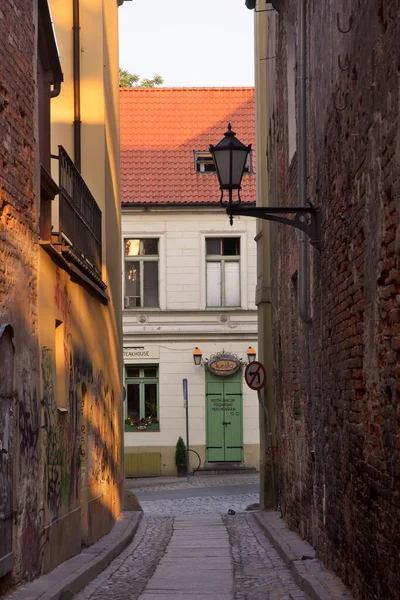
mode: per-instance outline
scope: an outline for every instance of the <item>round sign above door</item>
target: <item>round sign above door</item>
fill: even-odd
[[[235,355],[227,353],[222,352],[214,355],[211,355],[207,365],[208,370],[214,374],[218,376],[229,376],[234,374],[240,369],[241,365],[240,361]]]

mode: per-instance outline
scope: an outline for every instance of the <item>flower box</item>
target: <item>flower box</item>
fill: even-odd
[[[133,432],[154,431],[159,431],[160,427],[159,423],[152,423],[146,426],[138,425],[131,425],[125,424],[125,431]]]

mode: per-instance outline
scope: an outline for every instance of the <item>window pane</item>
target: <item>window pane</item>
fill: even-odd
[[[137,256],[139,255],[140,247],[140,240],[138,239],[126,239],[125,242],[125,256]]]
[[[240,306],[240,283],[239,266],[239,262],[225,262],[225,306]]]
[[[158,255],[158,239],[144,239],[142,240],[141,255]]]
[[[206,241],[206,254],[209,255],[220,255],[221,253],[221,238],[207,238]]]
[[[158,296],[158,261],[150,262],[143,262],[144,270],[144,307],[159,307]]]
[[[156,378],[157,376],[157,367],[153,368],[154,367],[145,367],[144,370],[144,377],[147,378]]]
[[[145,418],[150,417],[154,419],[158,419],[157,406],[157,384],[145,384]]]
[[[140,263],[135,261],[136,262],[125,261],[125,308],[132,308],[138,306],[140,307]]]
[[[223,241],[223,249],[222,254],[226,256],[232,255],[236,255],[236,256],[240,255],[240,238],[223,238],[222,243]]]
[[[207,262],[207,307],[217,307],[221,306],[221,262]]]
[[[125,239],[125,256],[153,255],[158,255],[158,238],[151,238],[147,239]]]
[[[130,366],[126,366],[126,376],[129,378],[138,378],[140,375],[140,369],[137,367]]]
[[[140,399],[139,384],[127,384],[127,416],[133,419],[140,419]]]

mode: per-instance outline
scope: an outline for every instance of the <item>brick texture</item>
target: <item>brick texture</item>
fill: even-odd
[[[16,392],[12,413],[12,427],[9,432],[9,452],[13,456],[14,506],[13,526],[15,567],[13,573],[0,579],[0,595],[12,583],[19,580],[29,570],[32,576],[40,570],[36,534],[41,519],[38,483],[42,476],[39,443],[40,422],[39,391],[39,361],[37,345],[37,307],[38,213],[36,187],[35,97],[34,64],[35,56],[34,3],[30,0],[6,0],[0,4],[0,124],[0,324],[10,323],[14,332],[15,362],[14,388]],[[0,378],[3,373],[0,365]]]
[[[361,3],[357,0],[339,4],[326,0],[308,3],[308,83],[308,198],[322,210],[322,251],[310,249],[312,323],[308,325],[299,320],[297,304],[297,247],[295,230],[281,226],[273,250],[274,357],[278,436],[280,449],[281,504],[287,522],[315,547],[319,557],[350,586],[355,598],[391,600],[398,598],[400,586],[400,518],[400,273],[399,269],[400,233],[399,97],[400,49],[399,2],[392,0]],[[275,131],[269,149],[278,144],[278,160],[279,198],[296,205],[296,185],[297,155],[288,163],[286,47],[288,20],[294,18],[296,2],[283,0],[277,20],[278,35],[276,83]],[[337,27],[337,11],[340,27],[348,33],[341,33]]]

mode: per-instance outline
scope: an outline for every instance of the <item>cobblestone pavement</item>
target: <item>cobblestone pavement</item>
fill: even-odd
[[[193,487],[198,488],[215,487],[227,485],[235,485],[258,484],[260,480],[259,473],[247,475],[243,474],[233,475],[199,476],[191,476],[188,481],[186,477],[179,478],[177,477],[137,478],[129,478],[125,480],[125,485],[127,489],[144,492],[148,491],[151,492],[159,490],[166,490],[189,489]]]
[[[240,494],[239,486],[259,483],[259,474],[243,475],[204,476],[191,477],[188,483],[187,478],[180,478],[136,479],[126,479],[126,487],[135,491],[135,493],[164,491],[169,490],[188,490],[188,496],[181,499],[168,499],[150,500],[140,499],[140,503],[145,514],[169,516],[208,514],[226,514],[230,508],[236,512],[245,510],[247,506],[259,502],[259,493],[246,493],[245,486]],[[202,497],[190,497],[190,489],[221,487],[222,486],[238,486],[238,493],[229,495],[213,495],[211,488],[209,495]]]
[[[193,497],[183,498],[184,499],[145,501],[139,500],[145,514],[171,516],[209,514],[227,514],[229,509],[239,512],[245,510],[247,506],[259,502],[259,494],[243,494],[219,496]]]
[[[303,600],[308,597],[299,589],[286,565],[258,527],[251,514],[240,514],[233,516],[226,516],[222,519],[228,530],[234,564],[234,570],[235,600]]]
[[[306,600],[307,596],[296,585],[289,570],[267,539],[251,513],[243,512],[248,505],[258,501],[258,494],[241,494],[225,496],[212,496],[212,489],[207,497],[188,497],[180,499],[142,502],[144,515],[132,543],[104,571],[76,596],[76,600],[186,600],[250,600]],[[213,485],[228,483],[228,478],[214,478]],[[210,481],[200,481],[203,486],[212,487]],[[227,515],[229,508],[238,513],[232,516]],[[167,488],[163,484],[160,489],[177,489],[177,487]],[[186,483],[187,488],[189,496],[191,485]],[[148,491],[155,491],[155,487],[151,486]],[[239,483],[245,483],[243,476]],[[253,483],[254,478],[245,482]]]
[[[105,570],[78,594],[74,596],[74,600],[136,600],[139,596],[155,570],[170,540],[173,530],[173,518],[161,517],[143,516],[133,541],[127,547]]]

